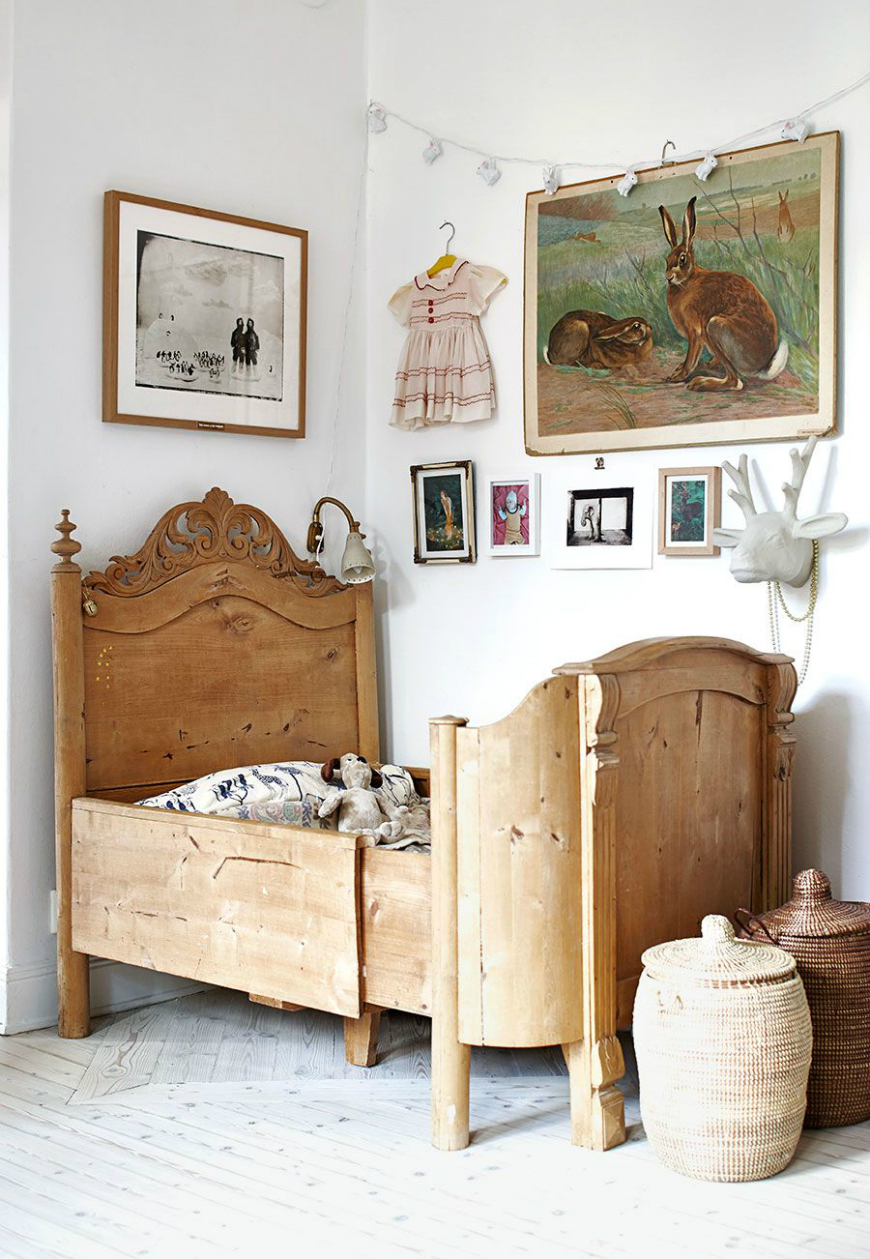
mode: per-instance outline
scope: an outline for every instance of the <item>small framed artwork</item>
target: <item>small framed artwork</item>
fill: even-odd
[[[104,267],[103,418],[106,422],[247,433],[296,438],[305,436],[305,396],[307,231],[117,191],[105,193]]]
[[[548,515],[551,521],[553,568],[600,569],[649,568],[652,564],[652,509],[651,496],[646,482],[630,478],[599,480],[596,474],[576,473],[568,480],[564,480],[560,491],[553,495],[548,494]]]
[[[659,553],[667,555],[698,556],[714,556],[719,554],[719,547],[712,544],[713,530],[721,524],[721,467],[714,466],[695,468],[667,468],[659,470]]]
[[[524,477],[489,478],[487,484],[487,499],[489,516],[487,550],[490,555],[501,556],[539,555],[540,551],[540,475],[535,473]]]
[[[411,470],[414,516],[414,563],[474,563],[476,558],[475,541],[473,470],[471,461],[452,462],[412,466]]]

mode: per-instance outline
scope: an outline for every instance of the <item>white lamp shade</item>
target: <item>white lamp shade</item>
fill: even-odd
[[[342,581],[351,584],[361,584],[372,580],[375,573],[375,566],[371,553],[365,545],[361,534],[357,531],[350,531],[348,537],[341,563],[340,574]]]

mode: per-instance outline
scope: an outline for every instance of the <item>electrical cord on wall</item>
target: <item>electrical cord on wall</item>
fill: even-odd
[[[346,365],[350,316],[354,299],[360,229],[365,198],[366,177],[368,165],[368,156],[369,134],[366,126],[362,158],[358,182],[356,210],[350,260],[348,290],[343,318],[337,382],[329,461],[324,493],[329,496],[332,484]]]

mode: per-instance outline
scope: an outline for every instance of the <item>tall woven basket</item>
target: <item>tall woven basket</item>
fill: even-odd
[[[774,943],[792,955],[805,986],[813,1024],[814,1046],[809,1080],[806,1125],[812,1127],[842,1126],[870,1119],[870,905],[833,900],[829,878],[822,872],[812,869],[801,872],[794,878],[792,899],[780,908],[757,917],[740,910],[737,915],[742,937]]]
[[[702,922],[702,938],[674,941],[646,950],[634,1010],[634,1040],[639,1071],[641,1110],[646,1133],[659,1159],[669,1168],[695,1178],[718,1181],[741,1181],[767,1178],[783,1169],[792,1159],[803,1125],[812,1042],[809,1008],[793,958],[772,944],[738,941],[727,918],[709,915]]]

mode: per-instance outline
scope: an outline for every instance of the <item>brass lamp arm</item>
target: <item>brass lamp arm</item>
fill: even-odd
[[[307,540],[307,549],[312,555],[317,553],[323,531],[323,527],[320,517],[322,507],[329,502],[339,508],[344,514],[347,520],[350,532],[360,532],[360,524],[354,517],[346,505],[340,500],[331,496],[323,496],[317,502],[314,508],[311,522],[308,529]]]

